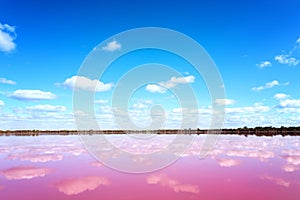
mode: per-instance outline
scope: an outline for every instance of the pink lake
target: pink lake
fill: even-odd
[[[199,159],[197,144],[193,144],[176,162],[162,169],[153,172],[136,174],[117,171],[106,166],[90,155],[81,143],[79,136],[27,136],[0,136],[0,200],[47,200],[80,199],[85,200],[146,199],[161,199],[184,200],[188,199],[223,200],[233,200],[237,199],[250,200],[256,199],[285,200],[300,200],[300,137],[284,137],[278,136],[274,137],[236,136],[221,136],[211,152],[203,159]],[[117,159],[120,163],[124,161],[121,154]],[[137,148],[136,146],[126,143],[127,147]],[[119,135],[120,140],[125,136]]]

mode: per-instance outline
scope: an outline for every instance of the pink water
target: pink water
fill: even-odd
[[[29,137],[2,136],[0,140],[0,200],[7,200],[42,200],[82,199],[86,200],[145,199],[161,199],[184,200],[188,199],[225,200],[243,199],[300,200],[300,137],[255,137],[233,136],[221,136],[214,148],[205,159],[199,159],[197,149],[192,147],[175,163],[161,170],[149,173],[137,174],[124,173],[109,168],[95,160],[83,147],[78,136],[47,136]]]

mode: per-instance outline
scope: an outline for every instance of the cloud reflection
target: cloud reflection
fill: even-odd
[[[294,165],[300,165],[300,156],[290,156],[286,157],[286,159],[287,163]]]
[[[230,150],[225,154],[228,156],[241,157],[256,158],[260,160],[261,161],[266,161],[271,158],[274,158],[275,156],[275,154],[274,153],[270,151],[252,150]]]
[[[183,184],[176,180],[169,177],[165,174],[159,174],[155,175],[152,175],[146,178],[148,184],[158,184],[164,187],[168,187],[172,189],[175,192],[185,192],[192,193],[196,194],[199,193],[199,189],[197,185],[185,184]]]
[[[103,164],[98,161],[95,161],[91,163],[92,166],[97,167],[103,167]]]
[[[89,176],[87,177],[77,178],[65,179],[55,183],[55,187],[61,192],[67,195],[76,195],[84,192],[88,190],[90,191],[94,190],[100,186],[102,185],[104,186],[109,185],[109,182],[107,178],[96,176]]]
[[[267,175],[262,175],[260,178],[263,180],[267,180],[272,182],[278,185],[285,187],[290,187],[290,182],[283,179],[282,178],[274,177]]]
[[[28,161],[36,163],[44,163],[52,161],[61,161],[65,156],[69,156],[68,154],[75,156],[79,156],[87,152],[83,147],[78,139],[78,138],[71,136],[66,138],[57,136],[40,136],[35,138],[31,137],[21,137],[17,136],[17,137],[12,136],[12,137],[5,138],[1,141],[0,146],[0,152],[6,155],[5,159],[9,160],[24,161]]]
[[[223,167],[231,167],[235,166],[240,165],[241,162],[238,160],[231,159],[226,158],[218,160],[219,165]]]
[[[293,172],[299,170],[300,160],[300,150],[297,150],[300,146],[298,142],[291,142],[291,144],[294,144],[294,148],[298,148],[296,149],[292,149],[286,150],[286,149],[282,151],[282,155],[283,154],[285,155],[280,157],[285,160],[286,164],[281,168],[286,172]]]
[[[11,180],[31,179],[38,177],[43,177],[50,173],[51,170],[48,168],[41,168],[29,166],[24,166],[26,167],[19,166],[21,167],[15,167],[7,169],[1,172],[6,178],[6,179]]]
[[[291,165],[287,164],[289,165],[285,165],[281,168],[286,172],[293,172],[299,169],[298,168],[298,167],[294,166],[296,165]]]
[[[39,162],[43,163],[51,161],[59,161],[63,159],[63,155],[53,154],[43,154],[35,155],[27,154],[23,154],[19,153],[21,154],[14,154],[7,156],[7,158],[5,159],[12,160],[17,160],[26,161],[35,162]]]

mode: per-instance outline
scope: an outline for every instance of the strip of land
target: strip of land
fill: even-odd
[[[51,135],[85,135],[108,134],[198,134],[196,135],[205,134],[213,134],[236,135],[242,135],[246,136],[250,135],[263,136],[274,136],[278,135],[285,136],[300,136],[300,127],[282,127],[278,128],[274,127],[259,127],[251,128],[243,127],[245,128],[227,129],[219,129],[221,130],[213,129],[186,129],[180,130],[176,129],[158,130],[0,130],[0,136],[28,136]]]

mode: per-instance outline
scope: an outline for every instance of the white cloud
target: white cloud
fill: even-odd
[[[286,113],[290,115],[293,113],[300,113],[300,107],[296,108],[298,107],[283,107],[279,105],[278,107],[282,109],[278,110],[279,113]],[[300,117],[298,117],[290,116],[288,120],[291,122],[294,121],[298,122],[300,121]]]
[[[180,84],[194,83],[195,77],[191,75],[190,76],[182,77],[171,77],[171,79],[165,82],[161,82],[158,84],[149,84],[146,86],[146,90],[153,93],[165,93],[167,89],[170,89],[175,87]]]
[[[0,51],[7,52],[9,52],[15,49],[16,47],[16,43],[15,45],[14,41],[16,38],[15,28],[7,24],[1,24],[0,22]]]
[[[171,77],[171,79],[165,82],[160,83],[160,85],[161,85],[167,88],[172,88],[178,85],[178,84],[182,84],[193,83],[195,79],[195,77],[191,75],[190,76],[182,77]]]
[[[172,112],[175,113],[182,113],[183,109],[184,108],[179,107],[177,108],[172,109]]]
[[[300,38],[298,38],[295,43],[294,48],[287,53],[288,54],[283,54],[275,56],[274,60],[278,62],[278,63],[287,65],[292,66],[296,66],[300,63],[299,54],[300,42]]]
[[[133,107],[131,108],[138,109],[148,108],[148,105],[144,103],[139,103],[141,102],[137,103],[135,103],[131,106]]]
[[[270,67],[272,66],[272,63],[269,61],[263,61],[258,64],[256,65],[261,68]]]
[[[166,92],[166,88],[164,88],[158,85],[154,84],[149,84],[146,86],[146,90],[152,93],[164,93]]]
[[[4,106],[5,104],[1,99],[0,102],[0,106]]]
[[[272,88],[275,86],[280,86],[279,82],[276,80],[272,80],[274,81],[268,82],[264,85],[263,86],[253,87],[252,90],[255,91],[259,91],[267,89]]]
[[[274,97],[275,99],[280,100],[286,99],[289,98],[289,95],[287,95],[283,93],[277,93],[279,94],[275,94]]]
[[[300,122],[300,116],[291,116],[292,113],[296,113],[300,114],[300,107],[290,107],[286,108],[283,108],[282,111],[284,113],[288,113],[290,115],[287,120],[290,120],[290,122],[295,122],[296,124],[294,125],[298,126]]]
[[[280,108],[280,110],[278,110],[278,112],[283,113],[290,113],[288,114],[295,113],[300,113],[300,99],[290,99],[290,96],[282,93],[277,93],[279,94],[274,95],[274,98],[278,100],[279,100],[279,105],[275,106],[278,108]]]
[[[141,99],[137,100],[137,102],[133,102],[133,103],[130,108],[131,109],[130,111],[134,113],[139,112],[137,113],[142,112],[144,113],[145,111],[145,109],[149,108],[152,103],[153,105],[153,101],[151,100],[146,100]]]
[[[99,100],[95,100],[94,103],[97,104],[104,104],[108,103],[108,100],[100,99]]]
[[[111,114],[112,112],[112,107],[111,107],[107,105],[103,105],[105,106],[100,106],[100,112],[104,114]]]
[[[65,108],[67,107],[61,106],[55,106],[47,104],[45,105],[39,105],[31,106],[27,106],[26,109],[30,111],[48,112],[59,112],[68,110]]]
[[[299,100],[297,99],[286,99],[280,102],[280,107],[285,108],[300,108],[300,98]]]
[[[151,100],[144,100],[143,102],[146,104],[153,104],[153,101]]]
[[[299,64],[300,60],[295,59],[297,58],[291,57],[291,55],[287,54],[284,55],[284,54],[276,56],[275,57],[275,61],[276,61],[281,64],[286,64],[290,66],[295,66]]]
[[[5,78],[0,78],[0,83],[5,84],[14,85],[17,83],[15,81],[9,80]]]
[[[241,107],[229,108],[225,108],[225,112],[228,113],[234,113],[238,114],[238,113],[242,114],[257,113],[267,112],[271,109],[270,108],[269,106],[265,106],[258,103],[257,103],[252,106]]]
[[[56,95],[50,92],[48,92],[37,90],[16,90],[10,97],[20,100],[51,100],[56,98]]]
[[[112,83],[104,83],[96,79],[92,80],[86,77],[82,76],[72,76],[72,77],[67,79],[62,83],[57,85],[66,87],[72,89],[76,89],[89,91],[102,92],[107,91],[111,89],[113,85]]]
[[[102,50],[112,52],[118,50],[122,49],[121,48],[121,44],[119,43],[115,40],[112,41],[106,44],[106,46],[102,47]]]
[[[235,100],[229,99],[216,99],[215,102],[216,104],[223,105],[231,105],[235,103]]]

